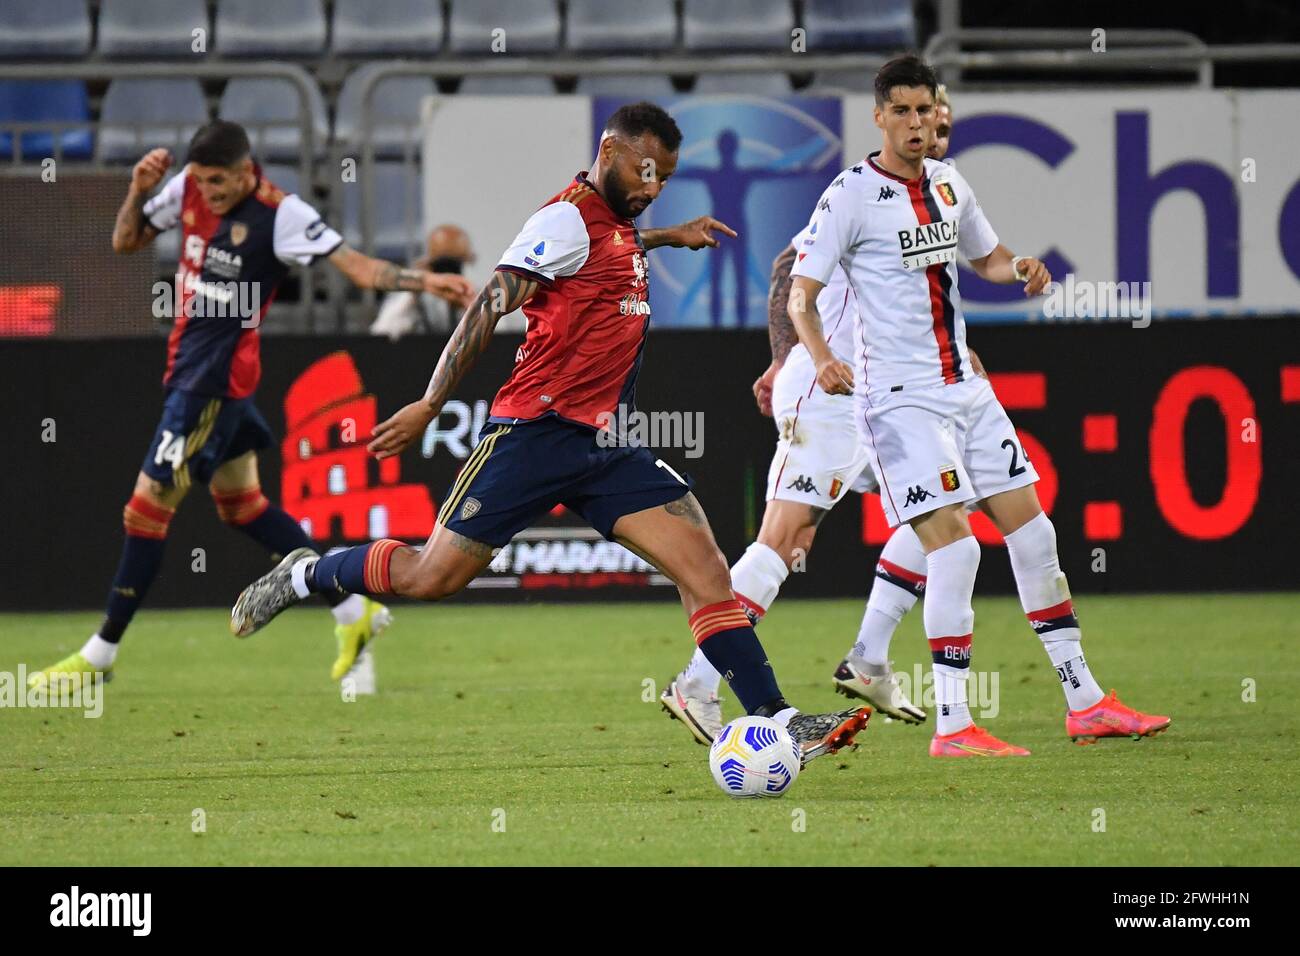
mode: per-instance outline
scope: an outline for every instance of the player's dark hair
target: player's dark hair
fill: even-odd
[[[231,167],[251,154],[251,146],[246,132],[240,124],[218,119],[209,122],[196,131],[189,144],[186,162],[204,166]]]
[[[915,54],[904,54],[891,59],[882,66],[876,75],[874,82],[875,103],[879,106],[884,106],[889,100],[890,93],[894,87],[926,87],[937,100],[938,94],[938,78],[934,71],[925,61]]]
[[[605,131],[617,133],[628,138],[634,138],[645,133],[653,134],[669,151],[677,152],[683,137],[682,132],[675,121],[667,111],[652,103],[643,101],[624,105],[618,108],[609,119],[605,127]]]

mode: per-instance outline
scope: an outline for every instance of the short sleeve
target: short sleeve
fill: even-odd
[[[963,179],[959,181],[966,193],[965,200],[961,214],[958,248],[967,259],[980,259],[990,254],[999,244],[998,236],[985,215],[969,185]]]
[[[324,222],[315,209],[296,195],[290,194],[285,196],[277,208],[274,225],[274,253],[282,262],[309,265],[317,258],[331,254],[344,243],[342,237]]]
[[[183,172],[171,178],[156,195],[147,201],[142,208],[143,214],[149,225],[161,233],[176,226],[180,219],[182,208],[186,174]]]
[[[523,274],[549,285],[557,278],[574,275],[587,261],[590,251],[590,239],[586,224],[576,206],[571,203],[559,201],[543,207],[531,216],[499,261],[497,269]]]
[[[843,187],[844,178],[842,175],[824,191],[805,230],[806,235],[796,247],[796,260],[791,274],[812,279],[826,285],[840,262],[859,242],[860,229],[858,196],[856,191]]]

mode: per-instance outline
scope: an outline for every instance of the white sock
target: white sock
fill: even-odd
[[[361,620],[365,612],[365,602],[361,595],[351,594],[341,603],[330,609],[337,623],[343,625],[349,625]]]
[[[690,696],[706,698],[716,696],[722,679],[720,674],[709,661],[701,649],[697,646],[691,660],[678,678]]]
[[[115,661],[119,645],[104,640],[97,632],[86,642],[81,651],[82,656],[94,667],[101,670],[109,668]]]
[[[311,593],[305,582],[305,575],[307,568],[314,558],[304,558],[293,565],[291,569],[291,584],[296,595],[300,598],[307,598]]]
[[[877,563],[873,585],[867,603],[858,639],[849,654],[850,658],[865,663],[882,665],[887,663],[889,646],[898,624],[913,607],[924,589],[927,570],[926,556],[918,538],[909,525],[901,525],[888,539]]]
[[[1023,609],[1043,644],[1058,675],[1070,710],[1082,710],[1100,701],[1104,695],[1084,661],[1081,643],[1081,632],[1073,606],[1066,578],[1060,569],[1054,526],[1047,516],[1041,512],[1005,538]]]
[[[937,714],[937,734],[946,735],[963,729],[972,723],[967,704],[966,678],[969,673],[970,653],[974,616],[971,600],[980,557],[979,544],[972,535],[928,553],[926,595],[923,613],[926,632],[932,650]]]
[[[791,718],[799,714],[797,708],[791,707],[787,707],[774,715],[772,719],[779,723],[783,727],[787,727]]]
[[[936,732],[940,735],[948,735],[962,730],[974,724],[968,706],[967,686],[968,673],[960,669],[939,665],[933,667],[935,684],[936,716]]]
[[[731,569],[732,588],[737,598],[746,609],[761,618],[772,604],[789,573],[787,566],[780,556],[771,548],[756,541],[752,543]]]

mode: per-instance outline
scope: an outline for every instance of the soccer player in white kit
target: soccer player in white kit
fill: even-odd
[[[797,253],[811,237],[807,225],[774,260],[769,297],[769,329],[773,361],[752,387],[762,413],[775,419],[779,438],[769,472],[763,523],[758,538],[732,568],[733,590],[755,623],[766,614],[793,566],[807,556],[822,518],[849,490],[872,494],[880,490],[855,426],[852,396],[828,394],[816,385],[816,371],[787,314],[792,269]],[[856,641],[831,677],[838,692],[867,701],[882,714],[911,724],[925,721],[926,713],[905,696],[888,661],[888,649],[895,630],[924,592],[927,557],[911,527],[903,525],[887,541],[876,565],[875,577]],[[660,695],[663,709],[682,721],[699,743],[709,744],[722,727],[722,709],[717,693],[722,678],[699,651]],[[851,362],[856,343],[855,310],[845,271],[837,268],[818,297],[818,309],[831,351],[842,361]],[[942,161],[948,150],[952,116],[945,90],[940,86],[938,120],[926,155]],[[971,354],[978,375],[984,372],[972,349]]]
[[[797,250],[788,311],[826,393],[855,396],[856,423],[881,486],[881,501],[891,528],[910,524],[926,553],[925,628],[933,659],[938,724],[929,752],[935,756],[1020,756],[1029,752],[998,739],[971,721],[966,692],[974,618],[971,600],[981,550],[970,529],[966,505],[975,500],[1004,536],[1023,608],[1053,663],[1067,699],[1066,734],[1080,743],[1107,737],[1152,735],[1168,727],[1168,717],[1141,714],[1101,691],[1083,658],[1079,625],[1057,555],[1054,526],[1041,509],[1034,486],[1038,478],[988,381],[972,373],[957,283],[956,259],[959,249],[982,279],[1000,283],[1025,282],[1027,296],[1041,293],[1052,279],[1041,261],[1015,256],[999,240],[958,170],[925,156],[934,131],[937,78],[925,62],[910,54],[890,60],[875,77],[875,123],[882,130],[883,148],[840,174],[823,193],[810,222],[808,242]],[[859,318],[852,366],[829,348],[819,313],[820,294],[838,270],[846,270]]]

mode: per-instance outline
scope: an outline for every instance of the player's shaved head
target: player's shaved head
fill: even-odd
[[[605,125],[605,134],[616,134],[628,140],[635,139],[647,133],[651,134],[671,152],[676,152],[680,146],[683,136],[676,122],[666,110],[650,102],[624,104],[613,113]]]
[[[670,176],[675,172],[682,133],[670,114],[659,106],[648,102],[625,104],[616,111],[607,122],[589,179],[613,210],[625,219],[636,219],[657,196]]]
[[[231,167],[250,156],[251,146],[247,133],[241,125],[232,122],[218,119],[210,122],[199,128],[190,141],[186,162],[204,166]]]

